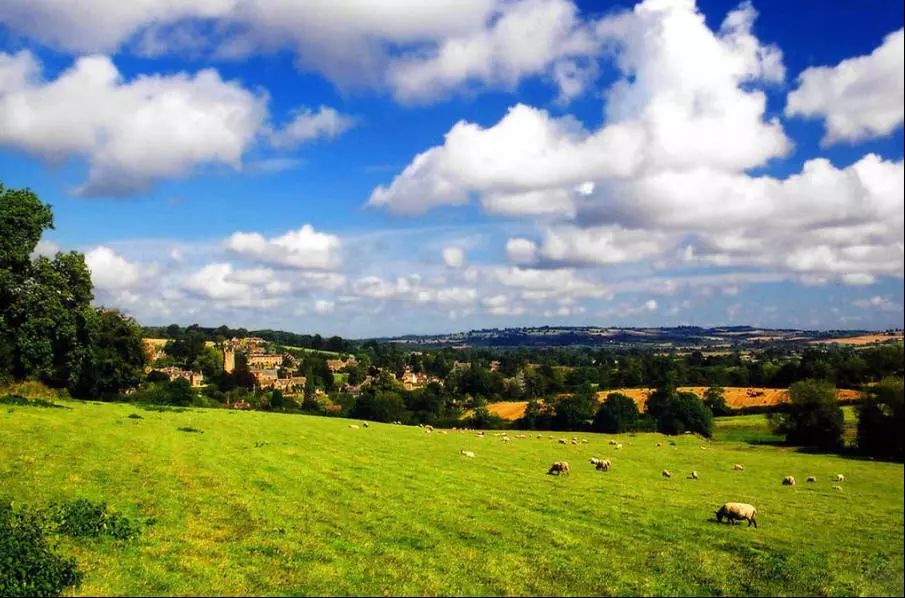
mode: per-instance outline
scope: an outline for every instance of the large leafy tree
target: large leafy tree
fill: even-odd
[[[640,414],[635,401],[622,393],[610,393],[598,410],[595,417],[593,426],[596,431],[607,433],[622,433],[636,430],[639,424]]]
[[[135,384],[144,359],[138,327],[115,312],[98,311],[90,305],[93,298],[90,274],[82,254],[78,252],[58,253],[52,258],[32,256],[44,230],[53,228],[52,210],[29,190],[10,190],[0,184],[0,376],[19,379],[34,378],[56,387],[68,387],[74,395],[98,397],[116,393]]]
[[[789,389],[790,402],[785,412],[771,414],[771,422],[775,431],[786,436],[786,442],[795,445],[831,449],[839,448],[843,443],[843,412],[836,399],[836,389],[831,383],[821,380],[803,380],[792,385]]]

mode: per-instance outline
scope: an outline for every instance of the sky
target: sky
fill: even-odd
[[[35,254],[75,249],[86,254],[98,304],[117,308],[150,326],[170,323],[274,328],[355,338],[532,325],[614,326],[741,325],[818,329],[883,329],[903,326],[903,110],[905,91],[902,2],[804,1],[791,3],[666,0],[603,3],[544,0],[321,1],[227,0],[121,2],[117,0],[6,0],[0,4],[0,182],[8,188],[29,187],[54,209],[55,228],[45,234]]]

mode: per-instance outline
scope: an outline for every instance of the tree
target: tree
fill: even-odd
[[[836,389],[831,383],[821,380],[803,380],[792,385],[789,389],[790,402],[785,411],[771,414],[770,420],[775,432],[786,436],[786,443],[794,445],[815,447],[823,449],[836,449],[842,446],[843,422],[843,412],[836,399]]]
[[[569,396],[564,397],[556,401],[554,406],[555,412],[552,423],[553,428],[557,430],[579,430],[586,429],[594,417],[597,406],[596,395],[589,384],[585,384],[577,391]]]
[[[141,329],[133,319],[124,316],[116,310],[99,309],[87,311],[84,329],[87,336],[87,351],[80,363],[80,369],[72,372],[69,386],[73,395],[78,397],[107,398],[116,396],[125,389],[135,387],[140,383],[145,362],[145,354],[141,339]]]
[[[865,391],[865,401],[859,406],[858,413],[857,441],[859,450],[864,454],[881,457],[894,458],[901,461],[905,455],[905,402],[905,390],[902,379],[887,377]]]
[[[703,399],[704,403],[711,411],[714,416],[723,416],[730,415],[732,411],[729,407],[725,399],[723,388],[717,384],[713,384],[705,391]]]
[[[656,422],[657,431],[666,434],[680,434],[686,431],[694,432],[708,437],[712,435],[713,421],[713,414],[700,398],[692,392],[677,392],[675,387],[667,384],[653,392],[646,403],[647,414]]]
[[[307,370],[302,405],[302,409],[311,412],[316,412],[320,410],[320,405],[316,398],[315,385],[312,369],[309,367],[308,372]]]
[[[621,393],[610,393],[603,404],[598,409],[594,419],[593,430],[606,433],[622,433],[636,430],[640,419],[640,413],[634,400]]]

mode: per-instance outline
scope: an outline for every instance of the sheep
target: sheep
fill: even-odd
[[[845,476],[842,474],[837,474],[835,477],[834,481],[839,482],[841,482],[845,480]]]
[[[536,439],[542,439],[543,437],[543,435],[541,434],[537,434],[536,437]]]
[[[350,424],[349,427],[351,429],[359,429],[359,426],[354,424]]]
[[[599,461],[596,465],[596,470],[607,472],[611,467],[611,463],[608,459],[604,459]]]
[[[511,439],[507,436],[505,436],[501,438],[502,441],[507,443],[511,441]]]
[[[696,480],[700,479],[699,478],[698,473],[697,471],[692,471],[689,476],[689,479]]]
[[[617,441],[613,439],[611,439],[610,441],[609,439],[609,444],[612,445],[616,445],[617,443]]]
[[[434,429],[432,425],[426,425],[425,427],[427,430],[432,432]]]
[[[657,442],[656,445],[657,448],[659,448],[663,445],[659,442]]]
[[[782,481],[782,485],[794,486],[796,483],[794,476],[786,476]]]
[[[836,485],[834,485],[833,488],[836,491],[841,491],[843,490],[842,486]]]
[[[816,476],[808,476],[806,480],[806,482],[811,483],[813,483],[817,481]]]
[[[594,465],[598,465],[601,461],[602,460],[596,457],[591,457],[589,461],[590,461],[590,464]]]
[[[368,428],[369,426],[368,422],[362,422],[362,424],[361,424],[364,428]]]
[[[744,467],[740,464],[735,464],[734,466],[734,470],[737,471],[743,471],[744,469]]]
[[[733,524],[737,520],[747,520],[749,528],[752,524],[757,528],[756,516],[757,512],[755,507],[751,504],[730,502],[723,505],[716,513],[717,521],[721,523],[724,517],[727,519],[729,524]]]
[[[475,457],[475,453],[471,451],[469,451],[462,449],[460,452],[462,456],[470,458],[474,458]]]
[[[577,445],[578,443],[578,441],[573,439],[569,442],[573,445]]]
[[[568,463],[569,462],[562,461],[558,462],[554,462],[551,466],[547,473],[549,476],[554,474],[559,475],[563,474],[570,475],[570,467]]]
[[[558,442],[559,444],[563,444],[563,445],[567,444],[567,441],[564,439],[559,439]]]
[[[671,472],[667,470],[663,470],[661,474],[663,477],[668,479],[671,478]]]
[[[581,439],[581,443],[587,444],[589,441],[586,439]]]
[[[622,443],[618,443],[615,445],[615,449],[617,450],[621,450],[623,448],[623,444]]]

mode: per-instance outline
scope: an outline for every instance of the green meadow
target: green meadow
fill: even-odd
[[[903,465],[805,453],[750,440],[770,440],[763,416],[719,420],[715,441],[648,434],[613,436],[530,432],[507,443],[497,437],[373,423],[353,430],[351,420],[211,409],[147,410],[135,405],[57,401],[64,409],[0,404],[0,497],[30,508],[79,497],[102,502],[142,527],[136,539],[56,539],[57,550],[75,558],[85,578],[74,594],[318,594],[429,595],[444,594],[867,595],[903,595]],[[757,506],[759,528],[715,523],[714,512],[725,501],[749,502]],[[545,474],[555,460],[570,461],[573,473],[562,478]],[[613,470],[597,472],[587,461],[594,456],[611,458]],[[555,438],[587,438],[587,443],[561,445]],[[794,475],[800,483],[792,488],[780,485],[785,475]],[[838,473],[846,475],[840,492],[830,479]],[[624,444],[621,451],[607,443],[612,437]],[[475,459],[460,456],[460,449],[475,451]],[[697,481],[686,478],[693,469],[701,476]]]

